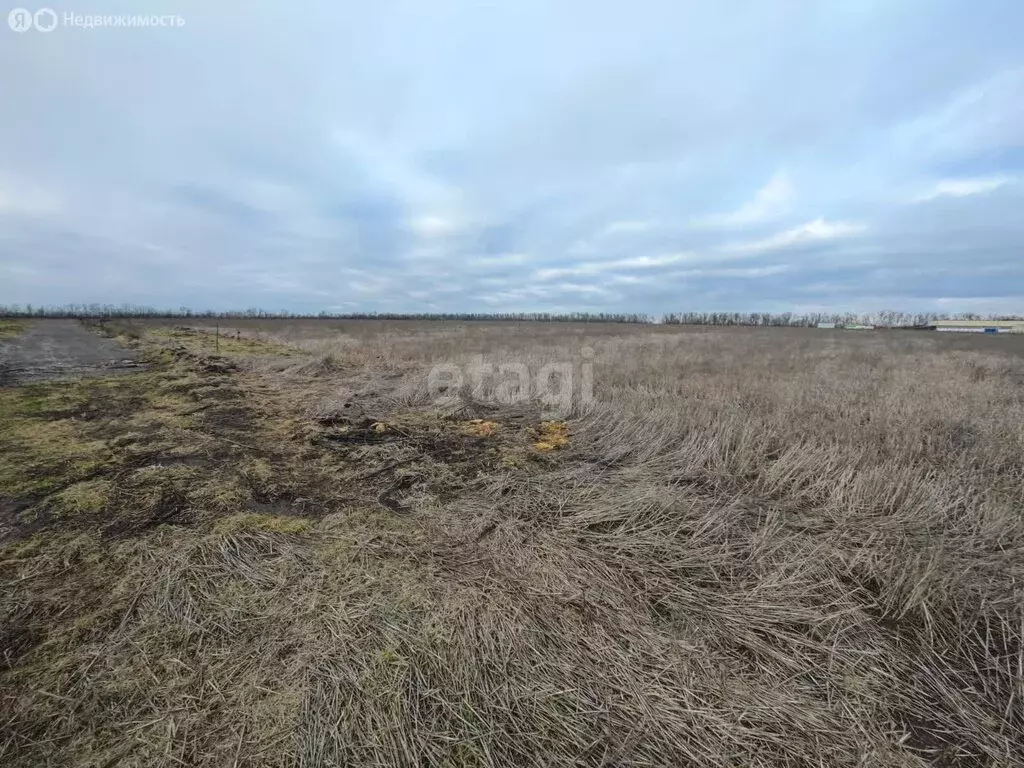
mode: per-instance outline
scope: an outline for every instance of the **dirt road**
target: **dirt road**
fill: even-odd
[[[115,341],[92,333],[75,320],[38,320],[30,323],[26,329],[15,337],[0,341],[0,387],[45,380],[105,376],[139,369],[141,364],[134,352],[123,347]]]

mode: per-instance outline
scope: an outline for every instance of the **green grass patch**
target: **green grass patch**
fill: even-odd
[[[81,409],[88,400],[88,394],[83,387],[73,383],[37,383],[0,391],[0,420],[19,418],[52,418]]]
[[[255,401],[243,391],[241,378],[222,372],[209,372],[189,355],[182,355],[169,348],[166,360],[141,372],[106,378],[43,383],[0,389],[0,498],[13,503],[21,524],[52,529],[101,528],[106,536],[136,536],[164,523],[209,529],[216,524],[227,530],[264,530],[295,534],[307,530],[308,522],[253,505],[268,504],[283,496],[309,496],[309,468],[276,457],[281,437],[269,435],[269,423],[249,415]],[[161,345],[144,334],[137,346],[145,357]]]
[[[140,443],[151,445],[159,440],[157,433],[186,420],[177,410],[195,406],[189,402],[162,402],[158,408],[147,401],[160,375],[148,372],[143,374],[70,382],[47,382],[0,389],[0,441],[6,449],[0,453],[0,494],[19,500],[39,502],[48,496],[44,506],[57,516],[99,512],[105,507],[109,490],[99,476],[114,471],[128,451],[116,441],[132,430],[128,427],[141,412],[148,411],[158,421],[154,427],[135,433]]]
[[[27,327],[23,321],[7,319],[0,319],[0,340],[11,338],[18,335]]]
[[[91,438],[83,433],[79,423],[71,419],[48,420],[38,415],[54,403],[29,397],[24,402],[19,399],[19,389],[0,390],[0,436],[6,444],[5,449],[0,455],[0,493],[16,498],[29,498],[53,491],[91,477],[110,459],[110,453],[104,441]]]
[[[48,503],[54,516],[59,518],[83,514],[92,515],[103,512],[109,501],[112,486],[109,480],[101,479],[97,479],[75,483],[49,497]]]
[[[153,339],[165,339],[175,341],[195,353],[212,354],[239,357],[247,357],[271,355],[286,356],[297,354],[297,350],[286,345],[275,342],[236,336],[230,331],[226,330],[218,334],[212,331],[189,328],[156,328],[146,330],[147,337]]]

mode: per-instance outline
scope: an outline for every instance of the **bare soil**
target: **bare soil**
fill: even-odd
[[[137,370],[141,365],[135,352],[124,347],[115,340],[91,333],[76,320],[42,320],[30,324],[24,331],[10,339],[0,341],[0,387],[47,380],[106,376]]]

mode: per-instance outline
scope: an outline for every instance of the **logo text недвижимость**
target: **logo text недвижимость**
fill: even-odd
[[[23,8],[15,8],[8,12],[8,25],[13,32],[23,33],[31,31],[52,32],[58,27],[79,29],[114,28],[146,28],[151,27],[172,28],[185,26],[185,19],[176,14],[81,14],[68,11],[60,14],[49,8],[43,8],[33,11]]]

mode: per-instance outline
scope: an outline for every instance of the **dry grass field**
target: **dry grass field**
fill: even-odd
[[[1012,766],[1024,751],[1024,337],[961,337],[923,332],[851,332],[551,324],[247,321],[219,327],[120,321],[96,329],[130,345],[148,368],[116,377],[0,388],[0,764],[7,766],[814,766]],[[569,407],[505,398],[497,380],[431,395],[430,370],[436,364],[473,365],[570,365],[575,386]],[[585,398],[584,366],[592,371],[593,399]]]

